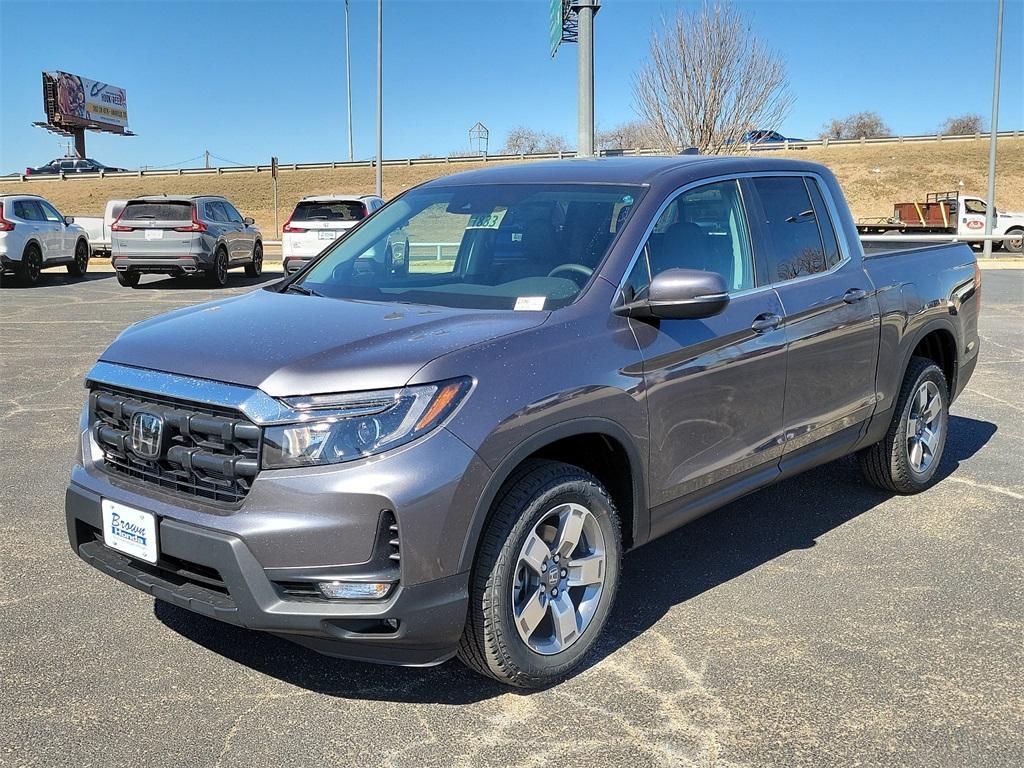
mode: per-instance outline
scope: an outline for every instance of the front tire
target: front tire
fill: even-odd
[[[580,468],[562,462],[531,460],[515,473],[496,500],[491,518],[484,530],[471,577],[469,615],[458,653],[462,662],[479,673],[520,688],[540,688],[565,678],[580,664],[599,638],[614,602],[621,566],[622,552],[619,516],[610,494],[594,476]]]
[[[226,286],[228,281],[228,258],[225,250],[222,248],[216,251],[213,264],[206,272],[207,278],[210,284],[214,287],[221,288]]]
[[[865,479],[877,487],[899,494],[913,494],[925,490],[934,483],[947,439],[948,425],[949,388],[942,370],[930,358],[912,357],[903,382],[890,427],[881,441],[858,452],[858,460]]]
[[[79,240],[76,244],[74,255],[74,262],[67,265],[67,272],[74,277],[83,277],[87,273],[89,258],[90,258],[89,249],[87,242],[83,240]]]
[[[258,277],[262,274],[263,262],[263,247],[261,242],[257,241],[254,246],[252,258],[251,262],[245,266],[245,274],[250,277]]]

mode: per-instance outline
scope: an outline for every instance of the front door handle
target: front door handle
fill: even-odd
[[[846,303],[851,304],[864,299],[867,295],[866,290],[855,288],[847,291],[844,295],[843,299]]]
[[[778,328],[782,320],[777,314],[765,313],[755,318],[751,325],[752,330],[756,333],[761,334]]]

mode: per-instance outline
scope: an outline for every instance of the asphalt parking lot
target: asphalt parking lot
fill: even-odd
[[[388,668],[325,658],[275,638],[235,628],[159,603],[85,566],[66,545],[62,497],[73,454],[83,375],[108,342],[131,322],[182,306],[250,289],[261,282],[233,274],[229,290],[207,290],[198,281],[146,278],[142,290],[121,289],[109,271],[77,281],[46,271],[40,287],[0,291],[0,766],[491,765],[683,765],[762,766],[825,765],[1018,766],[1024,763],[1024,514],[1024,423],[1020,381],[1024,366],[1024,269],[984,272],[981,364],[955,408],[938,486],[918,497],[893,497],[860,484],[855,464],[846,459],[756,493],[628,556],[618,601],[603,643],[580,674],[554,689],[528,694],[513,692],[475,676],[455,661],[433,669]]]

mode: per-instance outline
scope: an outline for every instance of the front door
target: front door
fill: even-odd
[[[757,468],[775,474],[782,451],[783,404],[786,370],[786,336],[780,325],[783,309],[772,287],[757,285],[746,213],[738,181],[729,179],[684,190],[665,207],[625,284],[635,298],[642,298],[652,276],[670,268],[699,269],[721,273],[730,289],[731,301],[720,315],[700,320],[631,321],[643,358],[651,437],[650,486],[652,536],[672,528],[673,502]]]
[[[839,222],[835,207],[825,201],[831,195],[823,181],[814,175],[760,176],[751,180],[768,243],[767,274],[781,300],[788,347],[786,396],[784,407],[786,454],[864,421],[873,411],[876,398],[875,380],[879,346],[880,320],[874,288],[859,259],[851,257],[846,239],[834,222]]]

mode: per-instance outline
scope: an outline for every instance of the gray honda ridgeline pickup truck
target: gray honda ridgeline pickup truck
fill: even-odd
[[[247,294],[179,310],[138,323],[119,335],[87,375],[79,454],[65,499],[71,547],[90,565],[163,601],[233,624],[272,633],[330,655],[395,664],[432,665],[457,655],[471,668],[514,686],[540,687],[566,676],[597,642],[614,604],[624,553],[758,488],[855,451],[867,481],[894,493],[917,493],[935,482],[949,431],[948,409],[977,364],[980,276],[970,247],[954,244],[865,255],[834,175],[818,164],[763,158],[645,157],[515,164],[444,177],[408,191],[379,210],[295,275]]]

